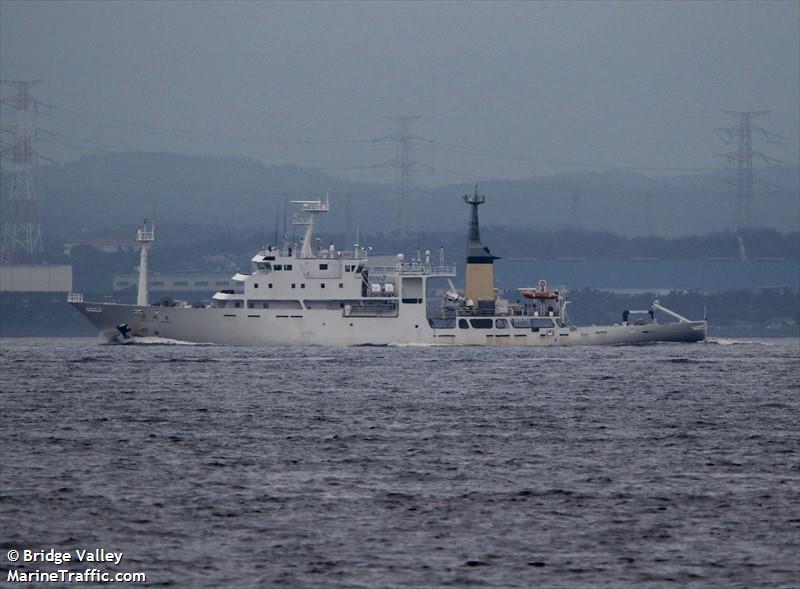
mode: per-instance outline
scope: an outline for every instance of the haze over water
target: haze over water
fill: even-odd
[[[0,8],[0,68],[4,79],[43,81],[31,91],[42,103],[38,125],[56,136],[40,133],[37,149],[60,163],[86,155],[135,150],[246,156],[268,164],[296,163],[363,180],[391,182],[395,169],[386,163],[396,156],[397,143],[386,139],[399,131],[391,116],[420,116],[410,126],[419,165],[412,169],[415,185],[426,185],[491,178],[516,178],[578,170],[635,169],[655,175],[721,169],[717,154],[731,150],[714,131],[738,122],[720,111],[771,111],[753,122],[783,137],[777,145],[756,137],[754,147],[792,167],[797,167],[800,129],[800,9],[796,2],[388,2],[23,2],[4,0]]]

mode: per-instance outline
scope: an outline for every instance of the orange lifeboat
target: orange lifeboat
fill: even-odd
[[[522,296],[529,299],[552,300],[557,300],[559,296],[558,292],[543,290],[532,288],[520,288],[518,290]]]

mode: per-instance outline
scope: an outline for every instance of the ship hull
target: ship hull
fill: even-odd
[[[488,329],[434,328],[429,325],[423,305],[402,306],[397,317],[352,317],[336,311],[308,309],[286,312],[264,310],[141,306],[120,304],[72,302],[72,306],[83,315],[107,338],[134,337],[158,337],[198,343],[255,346],[334,345],[334,346],[409,344],[521,346],[619,345],[661,342],[698,342],[706,338],[706,321],[690,321],[660,324],[591,326],[539,329],[507,327],[502,329],[494,325]]]

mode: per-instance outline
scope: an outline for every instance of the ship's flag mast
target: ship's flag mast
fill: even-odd
[[[155,240],[154,233],[154,222],[152,222],[148,232],[147,225],[148,221],[146,219],[141,228],[137,229],[136,240],[141,245],[137,301],[137,306],[148,306],[149,287],[148,280],[148,249]]]

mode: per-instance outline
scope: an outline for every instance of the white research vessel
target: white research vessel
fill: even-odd
[[[142,247],[137,305],[83,301],[82,294],[70,293],[68,301],[109,338],[156,337],[192,342],[258,346],[426,344],[532,346],[632,344],[663,341],[696,342],[706,338],[706,321],[691,321],[659,305],[657,301],[646,311],[624,311],[621,324],[576,327],[567,320],[567,302],[562,292],[549,290],[544,280],[537,287],[518,289],[523,301],[515,303],[497,296],[494,286],[493,262],[496,258],[479,241],[478,206],[486,200],[477,194],[463,197],[471,209],[464,294],[455,289],[449,279],[456,276],[456,266],[430,262],[430,251],[407,262],[401,253],[391,266],[370,265],[367,250],[356,245],[352,251],[343,252],[313,244],[313,231],[317,216],[330,210],[327,200],[297,201],[306,217],[298,223],[307,226],[301,248],[268,246],[252,258],[253,272],[232,277],[242,287],[216,292],[211,305],[199,307],[171,300],[149,306],[147,298],[147,255],[155,230],[140,229],[136,236]],[[445,291],[441,306],[432,314],[426,310],[430,280],[446,278],[451,287]],[[676,321],[658,324],[654,311],[660,310]]]

